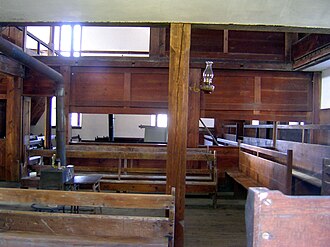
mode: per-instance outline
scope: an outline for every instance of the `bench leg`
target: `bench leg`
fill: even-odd
[[[213,195],[212,193],[212,198],[213,208],[216,209],[217,207],[217,195],[216,191]]]

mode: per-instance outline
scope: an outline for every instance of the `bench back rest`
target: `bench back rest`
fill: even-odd
[[[313,144],[301,143],[286,141],[278,140],[276,144],[276,149],[283,152],[286,150],[293,150],[294,154],[293,159],[293,168],[298,170],[309,175],[316,177],[321,180],[322,172],[322,158],[330,158],[330,146]]]
[[[321,194],[324,195],[330,195],[330,158],[324,158],[323,161],[322,179]]]
[[[281,191],[286,194],[291,194],[292,172],[292,151],[288,149],[287,154],[276,151],[244,144],[241,143],[239,153],[239,170],[244,173],[248,176],[255,180],[262,185],[270,189],[276,189]]]
[[[174,188],[171,195],[141,194],[94,193],[90,192],[35,190],[31,190],[0,188],[0,201],[3,203],[20,203],[54,205],[105,207],[129,209],[164,209],[164,217],[128,216],[73,214],[30,212],[5,210],[0,210],[0,218],[3,222],[1,224],[0,230],[7,230],[28,231],[85,236],[91,235],[102,237],[117,237],[162,238],[166,237],[171,242],[174,234],[174,223],[175,203]]]
[[[311,246],[315,247],[328,246],[330,242],[330,235],[328,234],[330,230],[330,196],[287,196],[278,191],[272,191],[265,188],[250,188],[248,194],[246,205],[246,226],[248,247],[259,247],[296,246],[307,247]]]

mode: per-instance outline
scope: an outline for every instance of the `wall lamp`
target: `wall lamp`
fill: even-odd
[[[210,94],[215,90],[215,86],[212,83],[214,76],[213,69],[212,71],[212,66],[213,62],[211,61],[206,61],[206,66],[204,71],[203,72],[203,80],[198,87],[195,85],[192,87],[189,88],[195,92],[199,92],[202,91],[206,94]]]
[[[213,61],[206,61],[206,67],[203,73],[203,81],[201,85],[200,86],[201,91],[202,91],[206,94],[210,94],[214,91],[215,87],[212,83],[213,77],[214,79],[214,74],[212,68]]]

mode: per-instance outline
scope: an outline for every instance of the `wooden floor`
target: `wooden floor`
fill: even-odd
[[[246,238],[244,216],[244,212],[245,200],[218,199],[218,209],[213,209],[211,199],[207,198],[186,198],[185,223],[185,246],[188,247],[241,247],[246,246]],[[0,208],[23,209],[20,207],[29,208],[32,210],[29,205],[22,205],[18,206],[10,205],[0,205]],[[105,214],[122,214],[123,210],[113,209],[107,209],[102,211]],[[142,212],[134,212],[134,215],[150,215],[150,212],[139,210]],[[87,208],[82,208],[82,212],[90,213],[92,211]],[[0,187],[17,187],[15,186],[7,186],[9,185],[0,183]],[[129,210],[126,214],[130,214]],[[155,212],[155,216],[157,216],[157,212]]]
[[[188,198],[186,201],[185,220],[185,247],[209,247],[213,246],[226,247],[240,247],[246,246],[246,237],[244,217],[244,211],[245,201],[241,200],[234,200],[222,199],[218,200],[218,209],[213,209],[210,205],[211,203],[209,199],[192,199]]]

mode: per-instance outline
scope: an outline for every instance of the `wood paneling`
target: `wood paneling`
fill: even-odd
[[[290,246],[296,246],[307,247],[311,246],[320,247],[327,246],[330,240],[330,235],[324,233],[330,231],[330,211],[329,196],[286,196],[278,191],[271,191],[265,188],[251,188],[249,191],[246,206],[246,224],[248,247],[256,246],[261,247]]]
[[[113,105],[118,106],[122,106],[124,98],[124,73],[118,70],[104,69],[99,68],[92,71],[74,70],[72,75],[71,84],[71,100],[70,104],[77,106],[109,106]]]
[[[272,54],[274,55],[272,60],[284,60],[284,44],[285,38],[284,33],[268,32],[263,32],[241,31],[236,31],[230,30],[229,33],[228,44],[229,42],[229,53],[236,53],[259,54]]]
[[[87,112],[92,112],[96,113],[102,106],[101,113],[116,113],[124,110],[127,113],[144,113],[139,111],[139,109],[157,108],[167,109],[168,81],[168,69],[145,69],[123,68],[119,69],[113,68],[90,68],[74,67],[72,75],[70,93],[70,111]],[[151,113],[155,111],[150,109],[146,111]]]
[[[23,82],[21,78],[8,77],[7,83],[7,98],[6,121],[6,160],[5,171],[6,181],[18,181],[20,174],[21,149],[21,138],[22,116],[22,102],[21,98],[23,86],[22,87]]]
[[[330,158],[330,147],[323,145],[309,144],[293,142],[278,140],[277,143],[276,148],[281,151],[284,152],[289,149],[293,150],[293,168],[304,172],[310,175],[317,177],[321,180],[322,168],[322,158]]]
[[[54,96],[55,94],[56,87],[55,82],[36,72],[31,70],[24,79],[23,90],[23,94],[26,96]]]
[[[238,116],[243,112],[244,115],[254,115],[254,120],[259,115],[263,115],[266,120],[272,120],[286,115],[295,118],[300,116],[304,119],[308,116],[305,114],[312,111],[312,73],[298,73],[243,71],[230,71],[214,70],[215,76],[214,80],[215,90],[211,95],[202,95],[202,110],[205,110],[205,116],[221,116],[226,115],[225,119],[243,119]]]
[[[135,101],[142,102],[163,102],[167,107],[168,93],[168,74],[158,73],[154,73],[150,74],[147,70],[145,73],[132,73],[131,97],[132,103],[134,106]]]
[[[297,60],[325,46],[330,44],[330,35],[326,34],[309,34],[302,39],[297,42],[293,45],[292,50],[293,60]]]
[[[0,180],[4,180],[6,179],[5,175],[6,163],[6,140],[4,139],[0,139]]]

